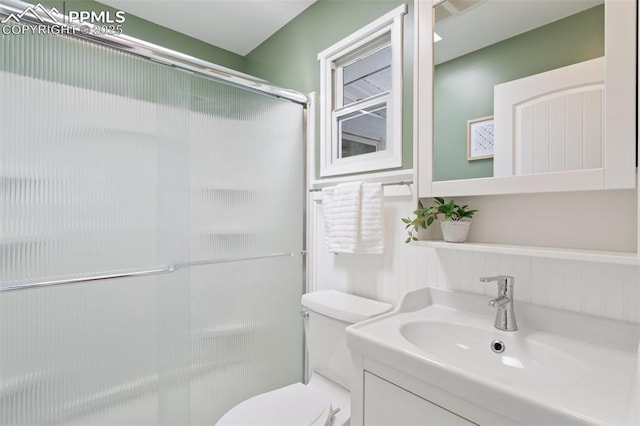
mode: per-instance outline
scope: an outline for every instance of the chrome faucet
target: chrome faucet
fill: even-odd
[[[510,276],[501,275],[497,276],[487,277],[480,278],[480,281],[485,283],[497,281],[498,285],[498,297],[490,301],[489,305],[493,307],[497,307],[497,311],[494,325],[497,329],[507,331],[517,331],[517,326],[513,306],[513,297],[514,277]]]

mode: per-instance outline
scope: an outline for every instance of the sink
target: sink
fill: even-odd
[[[493,326],[495,312],[487,306],[487,296],[427,288],[408,293],[393,312],[347,328],[347,342],[353,353],[374,361],[371,365],[384,365],[408,378],[426,383],[428,389],[438,389],[508,418],[518,424],[530,424],[534,418],[542,424],[640,425],[640,363],[637,350],[640,337],[640,325],[633,324],[516,302],[519,331],[500,331]],[[494,341],[500,341],[499,348],[492,347]]]
[[[589,366],[582,362],[579,353],[572,353],[571,348],[564,348],[557,338],[555,344],[543,342],[541,333],[533,333],[527,330],[507,333],[492,329],[490,325],[484,328],[438,321],[411,321],[400,326],[400,334],[411,344],[433,356],[447,361],[452,367],[488,377],[503,383],[517,383],[528,386],[537,385],[552,385],[560,386],[584,384],[589,371]],[[494,341],[500,341],[502,352],[496,353],[491,349]]]

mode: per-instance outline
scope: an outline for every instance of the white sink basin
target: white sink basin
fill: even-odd
[[[583,385],[590,370],[588,365],[581,361],[579,353],[572,353],[572,349],[556,339],[556,344],[552,346],[549,342],[545,343],[539,333],[532,333],[526,330],[514,333],[507,333],[492,329],[435,321],[411,321],[400,326],[400,334],[409,342],[425,352],[446,360],[453,367],[491,378],[502,383],[526,385],[554,385],[558,386]],[[498,354],[491,349],[495,340],[500,341],[495,345],[504,351]]]
[[[640,326],[516,303],[516,315],[521,329],[515,332],[500,331],[493,327],[493,310],[486,308],[487,297],[463,294],[464,303],[456,302],[453,292],[431,289],[424,289],[407,295],[393,313],[348,327],[348,344],[355,353],[392,367],[403,373],[523,424],[640,424],[639,410],[640,402],[637,344],[640,337]],[[499,354],[492,350],[494,340],[500,340],[505,350]],[[554,330],[542,331],[540,326],[551,325]],[[475,304],[478,312],[469,312]],[[534,323],[537,328],[526,326]]]

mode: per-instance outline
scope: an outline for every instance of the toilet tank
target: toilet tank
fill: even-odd
[[[305,328],[310,374],[319,374],[339,384],[345,388],[350,389],[351,374],[354,368],[349,349],[347,348],[345,328],[350,325],[379,315],[390,310],[392,306],[389,304],[333,290],[323,290],[302,295],[302,304],[308,313],[308,317],[305,321]]]

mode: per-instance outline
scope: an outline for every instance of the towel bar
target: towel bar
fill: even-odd
[[[397,181],[395,182],[385,182],[380,185],[384,186],[388,186],[403,185],[409,185],[413,184],[413,181]],[[309,189],[309,192],[318,192],[322,191],[322,188],[313,188]]]

